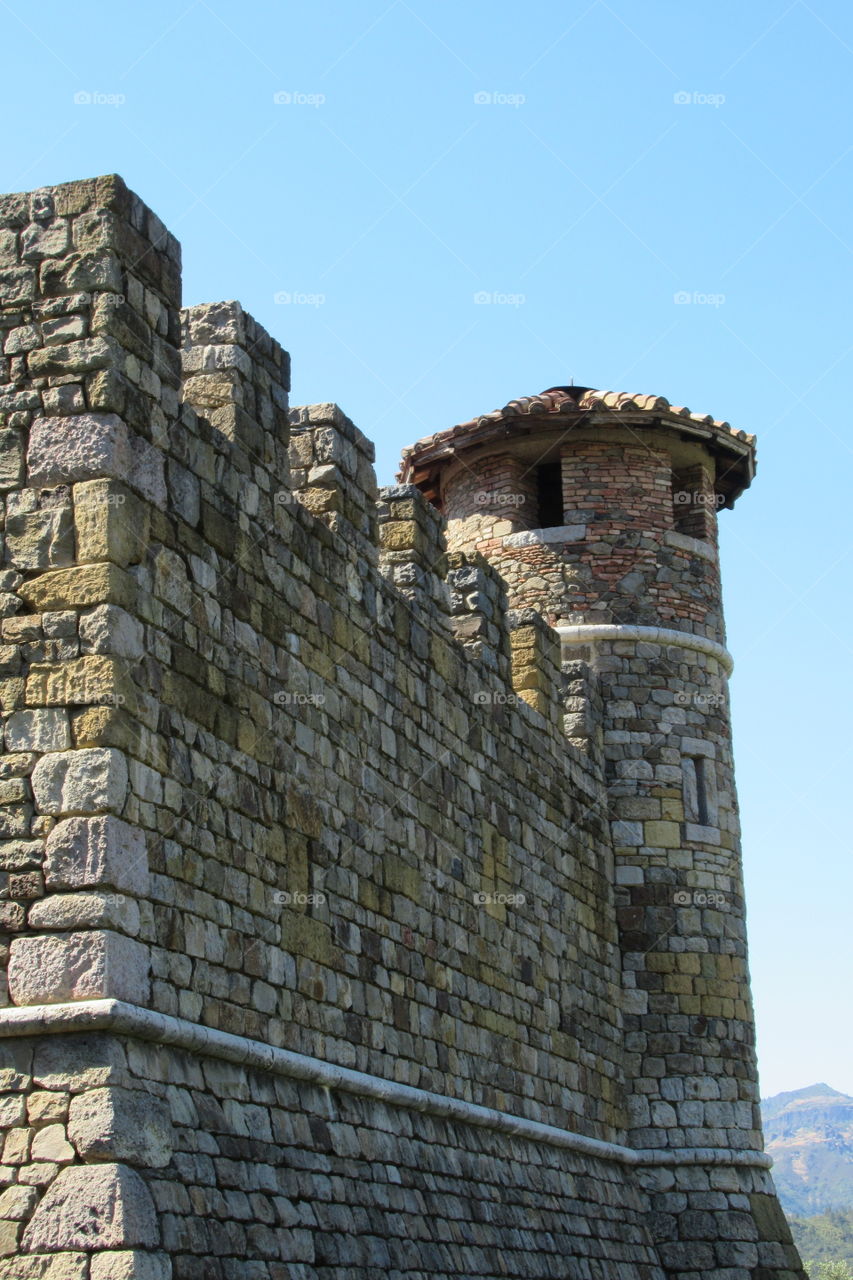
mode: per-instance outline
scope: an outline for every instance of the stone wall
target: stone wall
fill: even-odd
[[[446,553],[441,519],[413,487],[376,492],[370,444],[334,405],[287,411],[287,355],[236,302],[190,308],[179,323],[178,246],[121,180],[109,177],[0,202],[4,477],[2,859],[8,979],[1,1094],[0,1276],[13,1280],[257,1280],[565,1274],[566,1258],[580,1280],[655,1280],[690,1273],[692,1240],[722,1269],[736,1242],[780,1280],[799,1274],[769,1199],[765,1250],[746,1194],[770,1194],[762,1154],[702,1141],[685,1155],[631,1145],[626,1021],[636,1010],[623,984],[611,832],[599,734],[580,732],[576,703],[590,677],[560,670],[557,638],[530,609],[509,614],[502,580],[476,553]]]

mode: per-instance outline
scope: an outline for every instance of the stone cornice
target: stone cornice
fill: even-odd
[[[704,637],[680,630],[657,627],[616,624],[559,624],[554,627],[564,644],[581,645],[600,640],[645,643],[668,646],[678,646],[696,651],[716,659],[729,675],[733,669],[734,662],[730,653],[722,644]]]
[[[770,1168],[773,1160],[763,1152],[722,1148],[702,1148],[643,1150],[607,1142],[508,1113],[389,1080],[117,1000],[105,999],[80,1002],[4,1008],[0,1012],[0,1038],[50,1034],[107,1032],[126,1035],[229,1062],[369,1098],[391,1105],[574,1151],[578,1154],[631,1166],[706,1165],[736,1165]]]

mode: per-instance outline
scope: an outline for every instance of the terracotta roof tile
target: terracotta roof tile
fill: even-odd
[[[412,482],[414,470],[425,466],[433,469],[442,458],[447,459],[459,448],[472,447],[493,438],[500,426],[526,425],[520,420],[572,416],[581,422],[588,413],[590,426],[606,421],[609,414],[648,414],[668,420],[680,418],[690,423],[697,434],[711,436],[724,451],[737,455],[745,455],[742,482],[748,483],[752,473],[755,437],[735,429],[727,422],[674,405],[662,396],[601,390],[584,387],[550,387],[537,395],[520,397],[509,401],[505,406],[422,439],[403,451],[398,480]]]
[[[604,410],[617,413],[652,413],[669,417],[682,417],[698,424],[709,426],[718,434],[726,435],[752,447],[755,437],[733,429],[729,423],[713,417],[708,413],[696,413],[678,404],[671,404],[664,396],[647,396],[626,392],[608,392],[587,387],[550,387],[536,396],[521,396],[494,410],[419,440],[403,451],[400,476],[406,475],[412,463],[443,445],[450,448],[454,442],[475,444],[480,437],[480,429],[526,417],[548,417],[572,413],[589,413],[591,420],[595,412]]]

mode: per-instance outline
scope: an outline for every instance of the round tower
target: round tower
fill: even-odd
[[[621,941],[632,1142],[642,1148],[685,1147],[760,1150],[761,1140],[753,1021],[747,967],[739,829],[734,782],[727,683],[732,664],[725,643],[717,546],[717,511],[732,505],[754,474],[754,437],[662,399],[562,386],[523,399],[417,443],[404,454],[400,479],[418,485],[446,517],[449,549],[482,552],[506,579],[512,608],[536,607],[561,634],[564,661],[586,661],[599,682],[604,708],[602,730],[614,859],[614,896]]]

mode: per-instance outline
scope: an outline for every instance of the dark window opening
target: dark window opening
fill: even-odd
[[[546,528],[560,526],[564,523],[561,462],[541,464],[537,469],[538,528]]]

